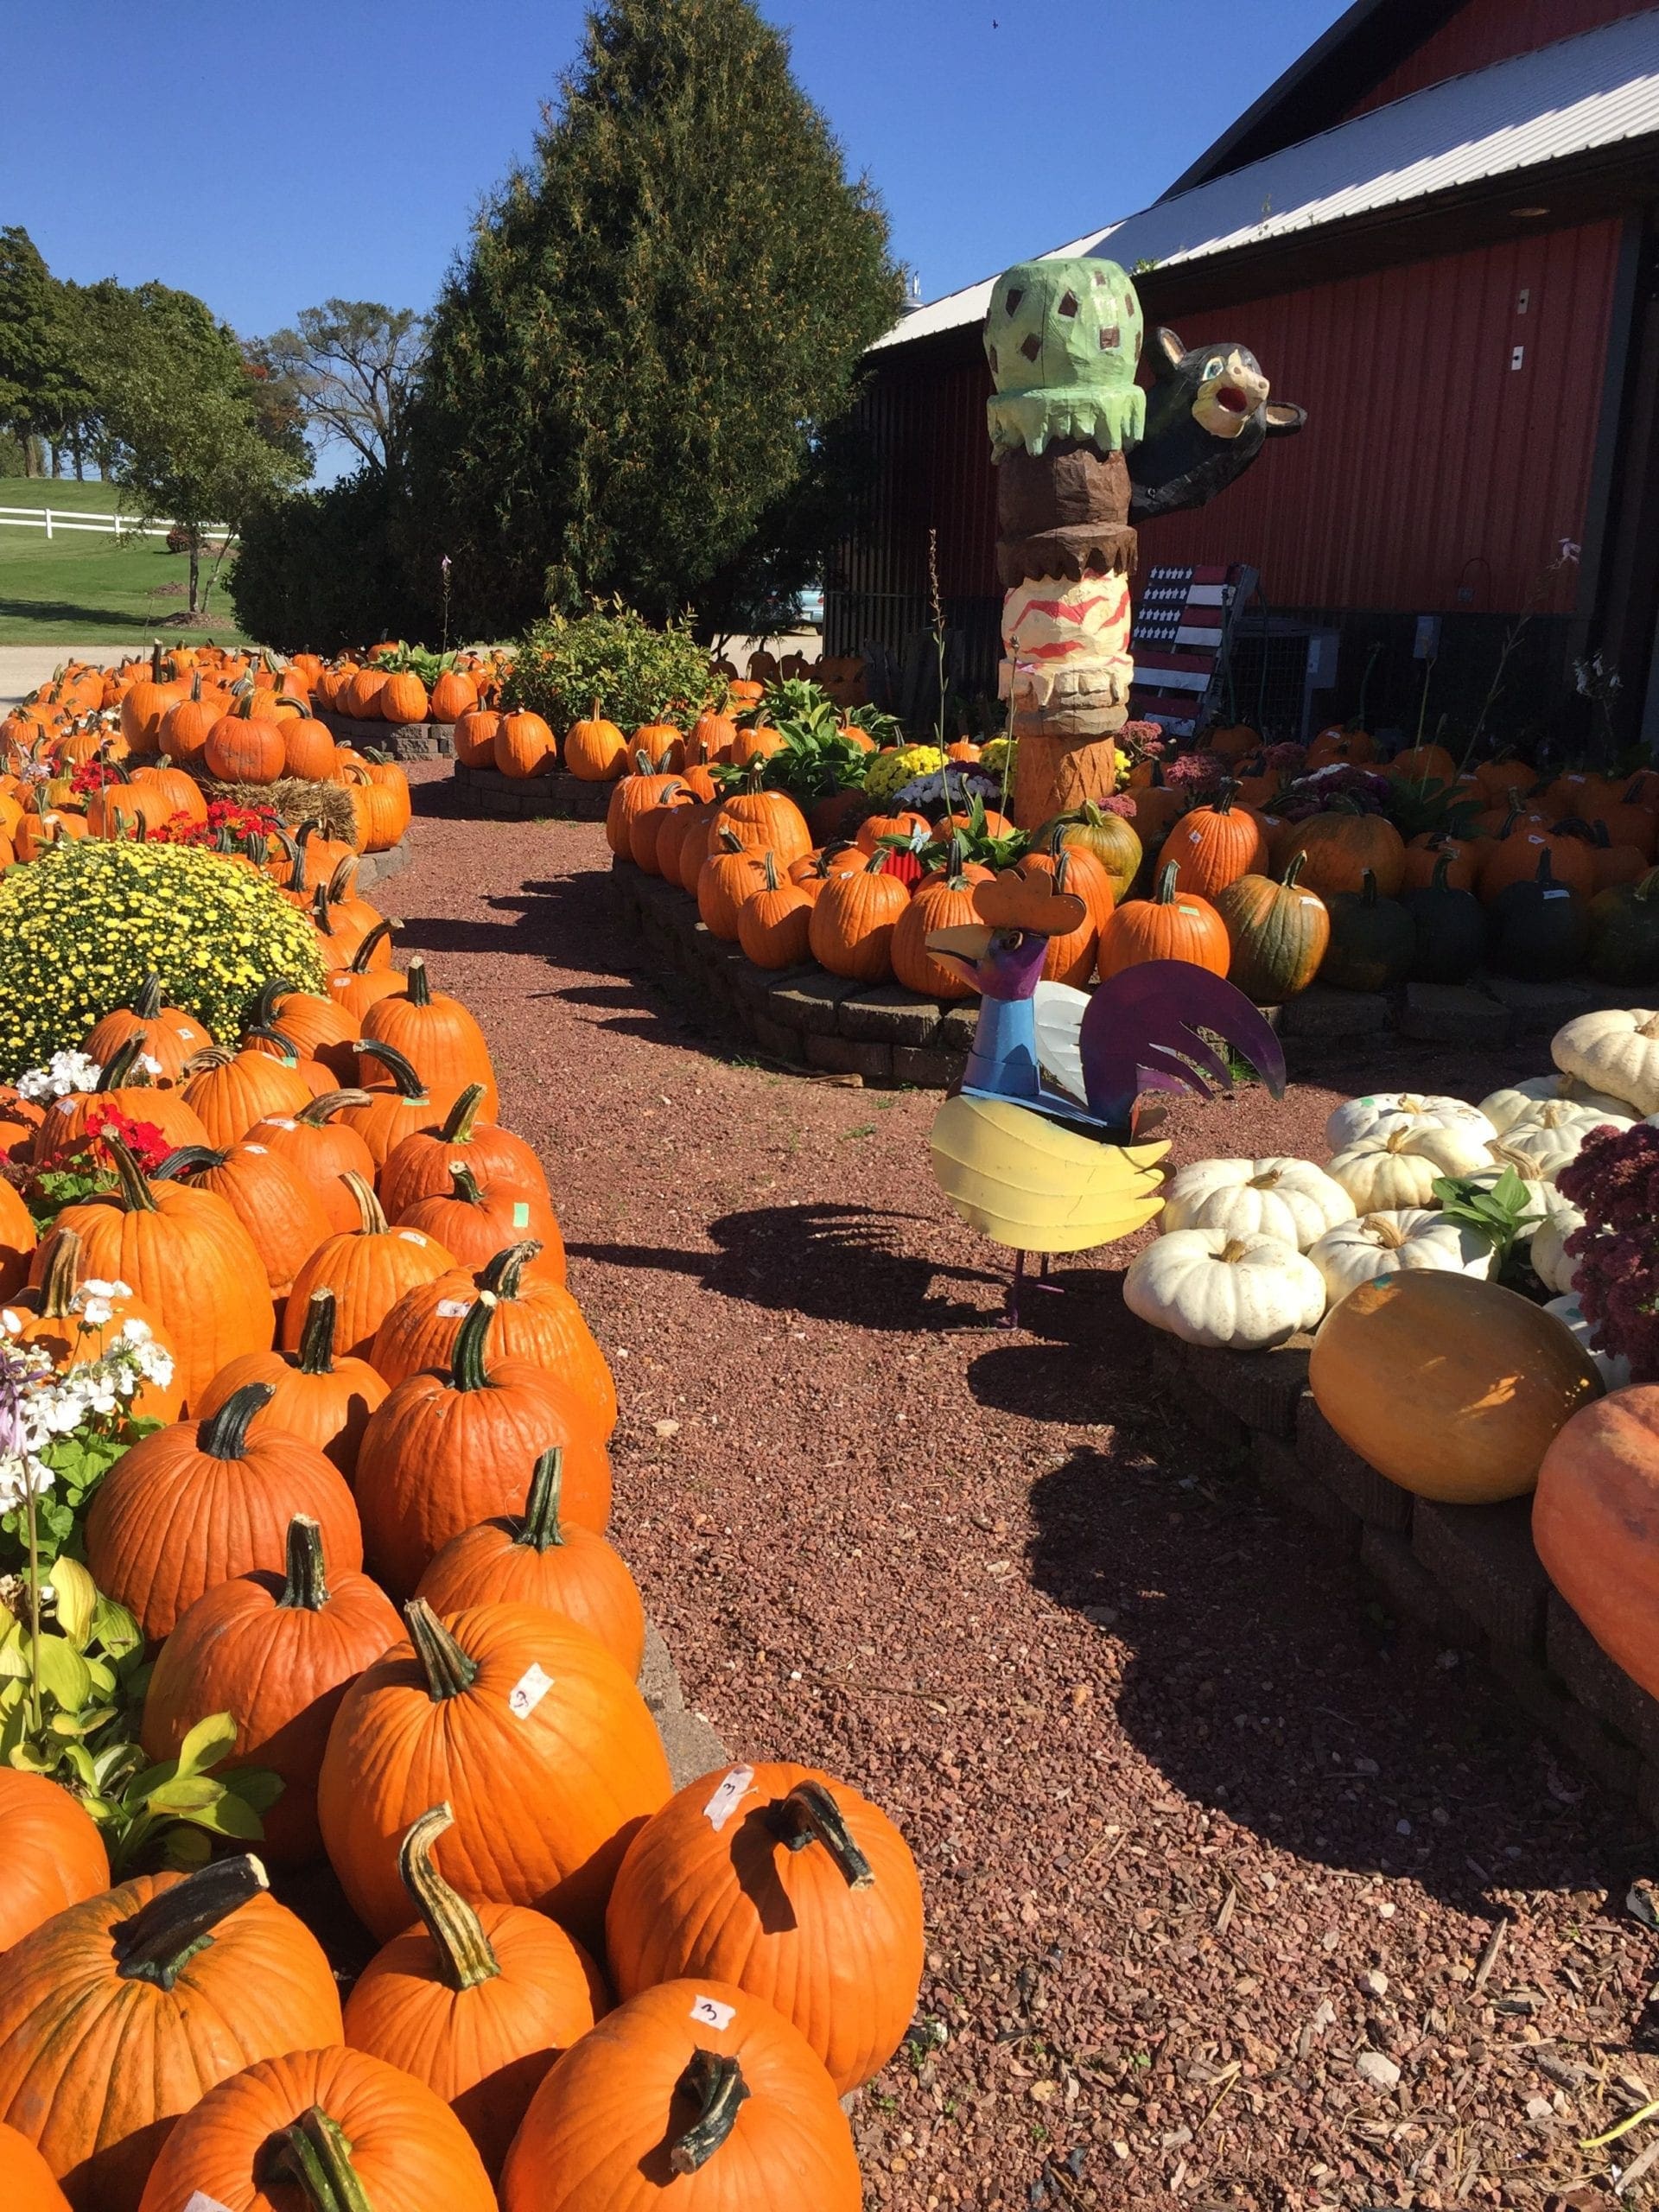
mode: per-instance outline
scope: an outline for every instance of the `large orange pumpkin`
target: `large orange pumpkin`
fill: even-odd
[[[0,2172],[6,2181],[8,2212],[73,2212],[66,2198],[44,2160],[30,2141],[15,2129],[0,2121]]]
[[[387,1396],[390,1386],[365,1359],[334,1354],[337,1304],[332,1288],[321,1287],[311,1291],[298,1351],[264,1350],[232,1361],[213,1378],[202,1395],[200,1417],[210,1420],[238,1390],[250,1383],[270,1384],[274,1394],[254,1414],[249,1425],[250,1435],[272,1431],[301,1438],[332,1461],[348,1483],[354,1474],[358,1451],[368,1419]]]
[[[288,1524],[284,1571],[247,1573],[207,1588],[181,1615],[162,1647],[151,1675],[143,1710],[143,1744],[153,1762],[175,1758],[190,1730],[212,1713],[229,1713],[237,1726],[237,1738],[224,1766],[251,1765],[275,1772],[283,1782],[283,1794],[264,1815],[264,1854],[277,1865],[302,1865],[321,1854],[315,1792],[329,1728],[346,1685],[400,1638],[400,1623],[389,1600],[369,1577],[327,1560],[318,1522],[298,1514]]]
[[[880,982],[892,975],[891,949],[894,930],[910,902],[909,888],[888,870],[887,849],[881,849],[856,872],[830,876],[814,903],[809,926],[809,946],[814,958],[830,973],[861,982]]]
[[[474,1084],[483,1085],[482,1111],[492,1119],[499,1110],[499,1095],[489,1049],[480,1024],[461,1001],[449,994],[432,990],[424,961],[417,956],[410,960],[403,990],[380,995],[364,1017],[362,1038],[400,1052],[423,1080],[425,1088],[447,1113],[463,1090]]]
[[[138,2212],[202,2212],[205,2207],[236,2208],[236,2212],[496,2212],[496,2201],[479,2156],[460,2121],[424,2083],[366,2052],[335,2044],[265,2058],[219,2084],[180,2122],[157,2160]]]
[[[0,1986],[0,2115],[39,2149],[77,2212],[137,2212],[148,2177],[175,2123],[209,2088],[255,2061],[295,2048],[337,2043],[344,2031],[333,1973],[322,1949],[296,1915],[271,1900],[258,1862],[245,1856],[220,1860],[192,1874],[141,1876],[58,1914],[11,1950]]]
[[[187,1178],[193,1187],[212,1192],[224,1199],[245,1228],[258,1253],[272,1300],[286,1298],[300,1265],[333,1233],[330,1217],[319,1194],[289,1160],[257,1142],[246,1140],[223,1150],[201,1147],[175,1150],[157,1173],[171,1179]]]
[[[541,1255],[524,1269],[530,1278],[564,1282],[566,1271],[564,1248],[557,1220],[547,1199],[512,1179],[478,1180],[470,1164],[463,1161],[450,1166],[451,1189],[415,1200],[397,1217],[397,1227],[414,1227],[436,1238],[462,1268],[481,1268],[512,1244],[531,1238],[541,1244]]]
[[[502,2212],[652,2212],[672,2195],[690,2212],[773,2212],[791,2205],[815,2212],[858,2212],[865,2197],[849,2127],[828,2075],[804,2037],[769,2005],[731,1984],[677,1980],[641,1993],[609,2014],[553,2068],[533,2098],[503,2171]]]
[[[359,1209],[346,1178],[353,1173],[372,1185],[376,1173],[375,1160],[361,1136],[339,1118],[346,1109],[370,1105],[371,1093],[350,1088],[322,1094],[294,1116],[274,1116],[261,1120],[250,1129],[247,1141],[262,1145],[295,1166],[318,1196],[334,1233],[346,1232],[359,1225]]]
[[[408,1904],[397,1871],[397,1851],[410,1825],[427,1809],[433,1777],[446,1775],[457,1820],[436,1854],[446,1878],[469,1899],[524,1904],[549,1912],[585,1942],[596,1942],[615,1869],[639,1826],[667,1799],[671,1786],[661,1741],[643,1697],[616,1662],[585,1630],[535,1607],[489,1604],[442,1620],[418,1598],[404,1608],[410,1639],[391,1650],[348,1688],[329,1738],[319,1791],[319,1812],[331,1860],[356,1914],[385,1940],[407,1923]]]
[[[558,2056],[587,2032],[608,2005],[608,1993],[592,1960],[557,1923],[520,1904],[468,1904],[440,1874],[431,1858],[435,1842],[454,1822],[448,1802],[432,1808],[412,1824],[399,1847],[399,1874],[421,1923],[392,1938],[359,1974],[347,2003],[345,2032],[351,2045],[402,2069],[439,2095],[467,2128],[490,2177],[495,2178],[534,2091]]]
[[[1459,1273],[1418,1269],[1378,1278],[1349,1293],[1327,1316],[1315,1340],[1309,1379],[1319,1409],[1344,1441],[1387,1478],[1421,1497],[1453,1503],[1491,1503],[1532,1491],[1548,1446],[1575,1413],[1602,1394],[1594,1364],[1557,1317],[1496,1284]]]
[[[702,1777],[679,1791],[635,1837],[613,1888],[607,1916],[607,1952],[620,1995],[626,1999],[655,1984],[686,1977],[734,1983],[774,2005],[807,2037],[842,2095],[864,2083],[893,2057],[913,2017],[925,1957],[920,1878],[902,1835],[886,1815],[850,1787],[816,1770],[791,1764],[753,1764]]]
[[[0,1864],[5,1870],[0,1884],[0,1953],[4,1953],[51,1916],[107,1889],[111,1878],[107,1856],[100,1831],[79,1802],[54,1781],[33,1773],[0,1765]]]
[[[1177,863],[1177,890],[1213,901],[1217,893],[1244,874],[1262,872],[1268,859],[1267,841],[1259,820],[1244,807],[1235,805],[1236,786],[1228,784],[1211,804],[1195,807],[1172,830],[1161,852],[1163,861]]]
[[[440,1243],[416,1229],[391,1229],[372,1189],[360,1176],[348,1171],[343,1178],[358,1206],[358,1228],[332,1236],[316,1249],[299,1269],[282,1313],[278,1343],[284,1351],[299,1351],[307,1325],[312,1294],[323,1287],[333,1293],[336,1302],[336,1338],[341,1350],[355,1358],[365,1356],[385,1317],[404,1292],[418,1282],[429,1281],[454,1268],[454,1259]]]
[[[502,716],[493,739],[493,763],[499,772],[516,780],[550,774],[557,764],[557,747],[553,732],[540,715],[518,709]]]
[[[481,1115],[486,1086],[474,1081],[461,1091],[438,1130],[416,1132],[404,1139],[385,1160],[377,1184],[384,1208],[393,1219],[418,1199],[450,1192],[455,1166],[467,1166],[480,1181],[519,1185],[525,1194],[550,1201],[550,1193],[539,1156],[525,1141]]]
[[[1326,899],[1335,893],[1360,891],[1367,871],[1375,875],[1380,895],[1392,898],[1401,888],[1405,873],[1405,846],[1399,832],[1384,817],[1334,809],[1299,824],[1274,853],[1274,865],[1281,869],[1298,850],[1306,855],[1301,874],[1303,887]]]
[[[610,781],[622,773],[627,761],[627,741],[620,727],[601,716],[600,699],[594,699],[590,717],[572,722],[564,740],[564,766],[578,779],[594,782]]]
[[[1099,935],[1098,972],[1103,981],[1133,965],[1153,960],[1185,959],[1224,977],[1232,955],[1225,925],[1214,906],[1195,895],[1176,893],[1177,863],[1172,861],[1160,867],[1155,894],[1149,899],[1134,899],[1116,909]]]

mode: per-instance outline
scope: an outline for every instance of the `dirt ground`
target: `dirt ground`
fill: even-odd
[[[906,2207],[1529,2205],[1589,2186],[1592,2202],[1653,2137],[1645,2125],[1604,2152],[1577,2147],[1659,2091],[1653,1939],[1625,1903],[1656,1855],[1631,1820],[1533,1735],[1472,1660],[1407,1634],[1154,1387],[1144,1334],[1121,1307],[1122,1247],[1066,1269],[1064,1297],[1029,1300],[1022,1333],[1002,1331],[998,1255],[961,1231],[930,1180],[925,1139],[935,1096],[848,1089],[766,1072],[699,1030],[619,926],[597,828],[456,820],[441,769],[416,769],[416,864],[379,900],[483,1020],[498,1057],[505,1118],[537,1144],[550,1169],[578,1291],[620,1387],[616,1534],[697,1704],[735,1752],[819,1763],[881,1802],[909,1836],[927,1887],[929,1964],[912,2042],[861,2100],[855,2122],[872,2205]],[[1261,1092],[1176,1112],[1179,1154],[1322,1150],[1323,1118],[1338,1097],[1408,1081],[1474,1096],[1544,1061],[1541,1048],[1482,1060],[1387,1046],[1274,1104]]]

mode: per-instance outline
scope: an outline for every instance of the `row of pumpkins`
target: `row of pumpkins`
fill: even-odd
[[[164,1422],[126,1452],[96,1492],[83,1537],[96,1585],[133,1612],[156,1655],[143,1716],[145,1750],[165,1760],[209,1714],[234,1716],[237,1759],[283,1777],[263,1853],[283,1869],[327,1858],[354,1912],[381,1945],[344,2003],[320,1943],[248,1855],[111,1888],[99,1834],[70,1796],[41,1777],[0,1769],[0,2168],[27,2212],[167,2212],[305,2204],[314,2212],[628,2212],[673,2189],[677,2202],[759,2212],[788,2201],[855,2212],[862,2191],[840,2097],[889,2060],[911,2020],[923,1965],[920,1884],[898,1829],[850,1786],[799,1765],[740,1764],[677,1792],[637,1680],[646,1625],[632,1575],[607,1538],[616,1400],[608,1367],[571,1294],[549,1185],[534,1150],[496,1121],[496,1082],[484,1035],[460,1001],[386,963],[383,925],[359,915],[361,962],[331,940],[326,995],[273,987],[239,1049],[210,1048],[189,1015],[148,989],[86,1035],[103,1088],[41,1108],[9,1096],[0,1135],[16,1159],[60,1161],[115,1109],[174,1148],[157,1171],[106,1135],[119,1189],[66,1207],[37,1250],[4,1184],[8,1331],[67,1365],[136,1315],[174,1355],[173,1381],[137,1408]]]
[[[728,707],[704,706],[687,732],[668,719],[639,724],[630,734],[602,713],[601,700],[594,699],[589,714],[571,722],[561,741],[542,716],[524,711],[501,713],[484,704],[457,720],[454,733],[454,758],[463,768],[493,768],[514,779],[546,775],[561,766],[579,781],[609,783],[637,772],[676,771],[688,766],[747,766],[779,750],[785,741],[781,732],[759,718],[764,686],[749,679],[733,679],[725,684]],[[848,723],[842,733],[866,749],[875,750],[874,741],[855,724]]]

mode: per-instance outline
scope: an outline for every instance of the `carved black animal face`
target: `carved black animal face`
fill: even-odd
[[[1187,351],[1173,331],[1159,327],[1145,351],[1155,380],[1148,396],[1146,435],[1128,456],[1134,488],[1132,520],[1206,503],[1254,462],[1268,437],[1294,435],[1307,419],[1300,406],[1269,399],[1269,383],[1250,349],[1230,340]]]

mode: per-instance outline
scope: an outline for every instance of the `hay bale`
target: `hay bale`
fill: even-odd
[[[316,820],[328,836],[347,842],[354,842],[355,818],[348,788],[345,785],[286,777],[267,785],[222,781],[196,772],[195,777],[208,801],[218,799],[246,807],[262,807],[273,812],[290,828],[308,820]]]

